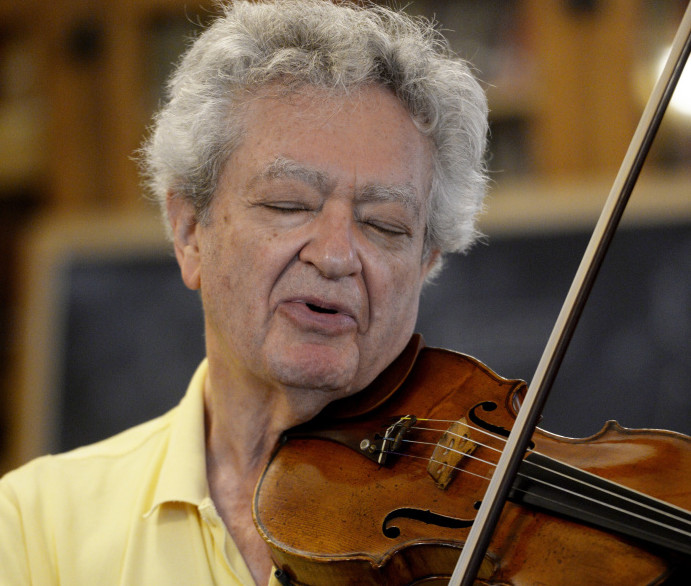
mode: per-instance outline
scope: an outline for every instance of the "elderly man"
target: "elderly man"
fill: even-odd
[[[449,54],[443,41],[430,24],[386,9],[312,0],[280,0],[258,3],[236,2],[192,45],[169,84],[169,100],[158,115],[152,137],[143,150],[144,172],[167,217],[183,280],[189,288],[199,290],[204,308],[207,358],[196,373],[181,404],[166,415],[99,444],[62,455],[42,458],[6,476],[0,485],[0,584],[267,584],[272,578],[269,551],[253,525],[250,502],[257,481],[283,431],[314,418],[328,403],[361,391],[403,351],[412,335],[422,286],[439,267],[443,253],[467,249],[475,235],[473,224],[484,193],[485,99],[467,64]]]

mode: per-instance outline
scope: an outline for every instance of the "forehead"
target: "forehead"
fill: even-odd
[[[362,191],[365,186],[392,186],[417,195],[420,201],[426,199],[431,184],[432,158],[432,141],[418,130],[406,109],[390,91],[377,87],[365,87],[344,95],[309,87],[289,93],[269,88],[247,103],[245,111],[243,140],[228,162],[235,176],[247,182],[287,178],[301,179],[324,188],[349,188]]]

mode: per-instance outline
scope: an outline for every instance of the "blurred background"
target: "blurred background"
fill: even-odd
[[[178,401],[204,352],[199,301],[181,284],[153,204],[144,200],[133,156],[163,95],[164,81],[181,51],[214,13],[213,2],[203,0],[0,0],[0,455],[0,473],[35,456],[94,441],[165,411]],[[405,10],[437,18],[456,52],[472,61],[487,90],[491,110],[491,194],[480,226],[487,238],[467,256],[449,259],[445,274],[423,293],[419,325],[428,343],[473,354],[505,377],[530,379],[686,5],[686,0],[412,0]],[[691,75],[687,72],[658,136],[552,394],[541,426],[556,433],[580,437],[596,433],[609,418],[631,427],[658,427],[691,433],[691,298]]]

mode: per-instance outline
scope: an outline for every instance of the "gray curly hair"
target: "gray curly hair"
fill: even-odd
[[[220,172],[231,153],[241,143],[243,130],[242,106],[261,87],[274,82],[289,88],[310,85],[340,92],[374,83],[391,89],[409,112],[417,128],[434,144],[434,168],[429,203],[425,250],[439,249],[442,253],[466,251],[476,238],[475,219],[481,209],[487,181],[484,157],[487,137],[487,107],[484,93],[467,63],[453,55],[443,37],[429,20],[372,4],[365,6],[328,0],[276,0],[250,2],[243,0],[222,6],[223,14],[191,45],[168,84],[168,100],[155,118],[151,135],[141,152],[142,168],[152,193],[164,209],[167,193],[188,199],[195,208],[197,221],[206,222]]]

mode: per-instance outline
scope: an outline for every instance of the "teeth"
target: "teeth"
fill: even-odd
[[[335,314],[338,311],[331,309],[329,309],[314,305],[315,304],[306,303],[307,307],[313,311],[321,313]]]

